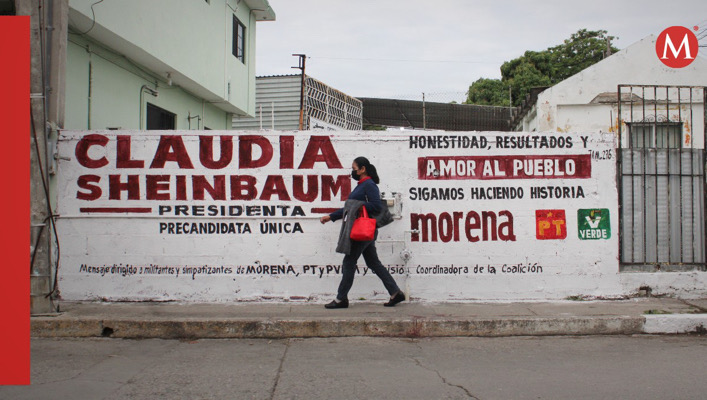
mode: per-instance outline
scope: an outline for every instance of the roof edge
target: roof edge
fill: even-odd
[[[270,5],[268,0],[244,0],[248,6],[255,17],[256,21],[276,21],[276,15],[274,11]]]

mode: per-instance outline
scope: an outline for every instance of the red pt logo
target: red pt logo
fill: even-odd
[[[567,235],[567,231],[565,210],[536,210],[536,239],[541,240],[566,239]]]

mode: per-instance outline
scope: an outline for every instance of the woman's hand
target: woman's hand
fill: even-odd
[[[328,215],[324,215],[326,216],[322,216],[320,219],[321,224],[325,224],[327,222],[331,221],[331,217]]]

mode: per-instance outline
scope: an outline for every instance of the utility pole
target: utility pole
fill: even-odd
[[[299,61],[298,66],[290,68],[297,69],[301,69],[301,86],[300,101],[299,124],[299,130],[303,130],[304,116],[304,98],[305,80],[306,54],[293,54],[291,55],[299,57]]]
[[[611,42],[611,41],[610,37],[607,37],[606,39],[607,47],[604,56],[604,58],[606,58],[612,55]]]
[[[512,120],[512,109],[513,105],[512,100],[512,88],[509,84],[509,102],[510,116]]]
[[[426,93],[422,92],[422,102],[423,120],[423,129],[426,129],[426,107],[425,98],[425,94]]]
[[[68,0],[62,0],[45,2],[38,0],[15,0],[16,14],[30,16],[31,75],[30,82],[31,119],[30,128],[30,240],[31,263],[30,270],[30,314],[42,314],[56,312],[51,300],[55,294],[56,270],[52,270],[52,265],[56,265],[56,251],[51,244],[55,238],[54,213],[50,190],[50,178],[55,172],[54,147],[59,129],[63,128],[64,120],[64,106],[66,54],[68,27]]]
[[[509,85],[509,126],[512,131],[513,129],[513,112],[512,93],[512,87],[513,86]]]

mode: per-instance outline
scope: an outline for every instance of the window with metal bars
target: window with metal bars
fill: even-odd
[[[683,124],[678,122],[666,122],[652,123],[649,122],[645,123],[627,123],[629,129],[631,141],[629,147],[634,148],[680,148],[682,142]]]

